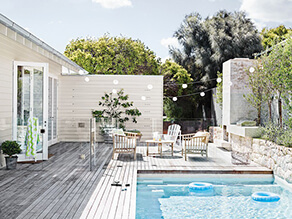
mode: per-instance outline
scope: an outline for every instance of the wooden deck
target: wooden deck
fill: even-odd
[[[167,173],[181,173],[185,174],[204,173],[212,173],[220,171],[223,173],[248,173],[256,171],[259,173],[271,173],[271,171],[255,164],[245,165],[232,165],[230,153],[218,148],[213,144],[209,144],[209,156],[208,158],[197,155],[191,155],[187,161],[182,158],[181,153],[176,149],[173,158],[168,147],[164,147],[163,156],[146,156],[146,147],[138,147],[137,152],[137,160],[133,161],[133,155],[127,154],[116,154],[114,160],[110,160],[111,156],[111,148],[103,144],[99,144],[97,152],[97,167],[90,173],[88,165],[88,159],[83,160],[79,159],[79,155],[89,150],[83,143],[61,143],[49,148],[49,152],[54,155],[47,161],[36,164],[23,164],[19,165],[17,170],[11,171],[0,169],[0,218],[95,218],[108,218],[112,219],[121,218],[135,218],[136,198],[136,189],[137,175],[142,174]],[[158,147],[151,147],[150,152],[156,152]],[[112,185],[117,179],[122,186],[116,185]]]
[[[49,153],[53,155],[48,161],[32,164],[18,164],[17,170],[12,170],[0,169],[0,218],[54,218],[80,218],[83,211],[106,167],[111,155],[111,148],[105,145],[99,145],[97,152],[97,167],[91,172],[89,171],[88,150],[89,152],[88,144],[84,143],[59,143],[49,148]],[[86,159],[79,159],[81,153],[87,154]]]

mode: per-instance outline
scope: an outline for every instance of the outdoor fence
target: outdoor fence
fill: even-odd
[[[198,118],[196,119],[189,119],[179,120],[167,121],[163,121],[163,133],[166,134],[167,132],[168,126],[175,123],[175,124],[179,124],[181,126],[182,134],[185,134],[194,133],[198,131],[208,130],[210,126],[214,126],[215,122],[213,118],[205,118],[207,119],[202,118]]]

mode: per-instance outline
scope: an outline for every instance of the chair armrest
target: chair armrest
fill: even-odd
[[[195,137],[195,133],[191,133],[189,134],[185,134],[181,135],[183,140],[186,139],[192,138],[194,135]]]

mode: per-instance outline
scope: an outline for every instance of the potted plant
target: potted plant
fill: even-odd
[[[15,141],[6,141],[2,143],[1,148],[4,154],[9,155],[5,157],[6,163],[6,169],[16,169],[17,162],[17,158],[19,158],[15,155],[21,153],[21,149],[19,144]]]
[[[137,108],[133,108],[133,102],[128,100],[129,96],[125,94],[123,88],[115,94],[111,92],[110,93],[106,93],[101,97],[102,101],[99,101],[99,105],[105,108],[102,110],[96,110],[92,111],[92,115],[96,118],[96,121],[100,123],[100,130],[102,135],[104,136],[105,140],[110,137],[111,138],[110,134],[113,128],[121,128],[125,130],[125,122],[130,121],[130,119],[133,123],[137,123],[136,117],[140,116],[141,112]]]

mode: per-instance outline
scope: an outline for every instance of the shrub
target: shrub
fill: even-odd
[[[18,154],[22,151],[19,144],[15,141],[7,141],[3,142],[1,146],[3,153],[9,156],[10,157],[12,157],[12,155]]]
[[[288,147],[292,147],[292,129],[286,128],[287,129],[283,128],[279,127],[279,126],[272,123],[268,123],[265,125],[266,126],[261,128],[262,134],[262,138],[268,140],[272,141],[279,145],[283,145]]]

